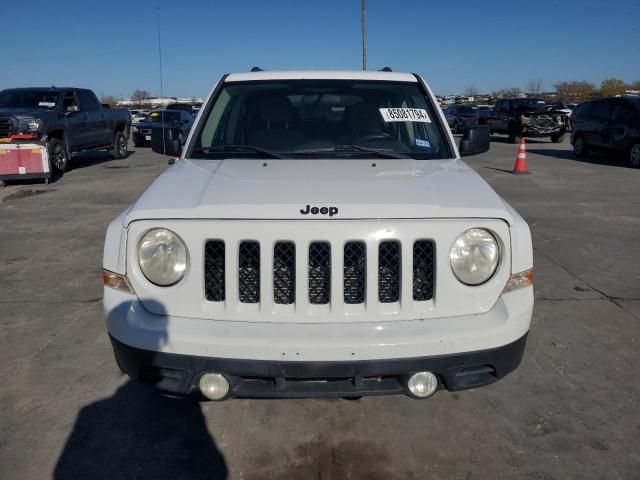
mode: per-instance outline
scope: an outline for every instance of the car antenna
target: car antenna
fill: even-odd
[[[387,72],[392,72],[392,69],[390,67],[386,66],[382,68],[378,71]]]
[[[257,66],[253,66],[255,67],[252,67],[250,71],[253,72],[259,72],[264,71],[263,69]]]

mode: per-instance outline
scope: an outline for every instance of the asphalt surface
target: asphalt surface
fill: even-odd
[[[167,161],[145,149],[137,149],[128,159],[115,161],[103,153],[86,154],[74,162],[75,168],[51,184],[12,185],[0,190],[0,479],[184,479],[217,478],[246,479],[490,479],[513,478],[550,479],[631,479],[640,477],[640,377],[638,373],[640,336],[640,173],[609,157],[575,160],[568,144],[556,145],[544,141],[528,143],[530,176],[509,174],[518,148],[496,139],[489,153],[466,160],[529,221],[533,232],[537,273],[535,310],[525,356],[519,369],[493,386],[456,393],[440,392],[424,402],[400,396],[364,398],[360,400],[232,400],[221,403],[200,403],[165,398],[122,377],[115,363],[102,319],[100,270],[104,235],[107,224],[165,168]]]

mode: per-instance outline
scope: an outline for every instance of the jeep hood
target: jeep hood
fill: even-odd
[[[477,173],[460,160],[371,159],[292,159],[272,160],[235,158],[226,160],[181,160],[158,177],[127,211],[124,223],[145,219],[266,219],[327,220],[394,218],[501,218],[511,223],[512,217],[504,202]],[[321,207],[337,207],[338,213],[332,216],[320,214],[301,214],[307,205]]]

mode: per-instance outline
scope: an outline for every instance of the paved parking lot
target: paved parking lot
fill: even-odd
[[[577,161],[566,144],[558,145],[544,141],[528,143],[530,176],[515,176],[505,172],[512,167],[518,147],[495,140],[490,152],[467,161],[529,221],[533,232],[537,278],[534,318],[522,367],[497,384],[481,389],[455,393],[441,392],[424,402],[402,397],[371,397],[358,400],[233,400],[221,403],[199,403],[164,398],[125,379],[116,367],[103,323],[100,274],[103,238],[108,222],[166,167],[167,161],[145,149],[137,149],[127,160],[113,161],[105,154],[85,154],[65,176],[49,185],[13,185],[0,190],[0,479],[123,479],[276,478],[299,479],[498,479],[503,478],[568,479],[637,478],[640,474],[640,378],[638,373],[640,338],[640,172],[606,157]]]

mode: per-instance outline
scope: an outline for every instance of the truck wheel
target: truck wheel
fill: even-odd
[[[629,152],[628,161],[631,166],[635,168],[640,168],[640,143],[635,143],[637,144],[632,145]]]
[[[127,157],[128,151],[127,138],[121,130],[115,133],[113,148],[112,150],[112,154],[115,159],[123,159]]]
[[[69,163],[69,154],[63,140],[56,138],[51,138],[48,143],[48,153],[52,169],[55,174],[63,174],[68,169]]]
[[[574,154],[578,157],[585,157],[588,155],[589,151],[588,147],[582,136],[577,136],[574,140],[574,146],[573,144]]]
[[[565,135],[566,134],[563,133],[559,134],[551,135],[550,138],[552,143],[561,143],[564,141]]]

